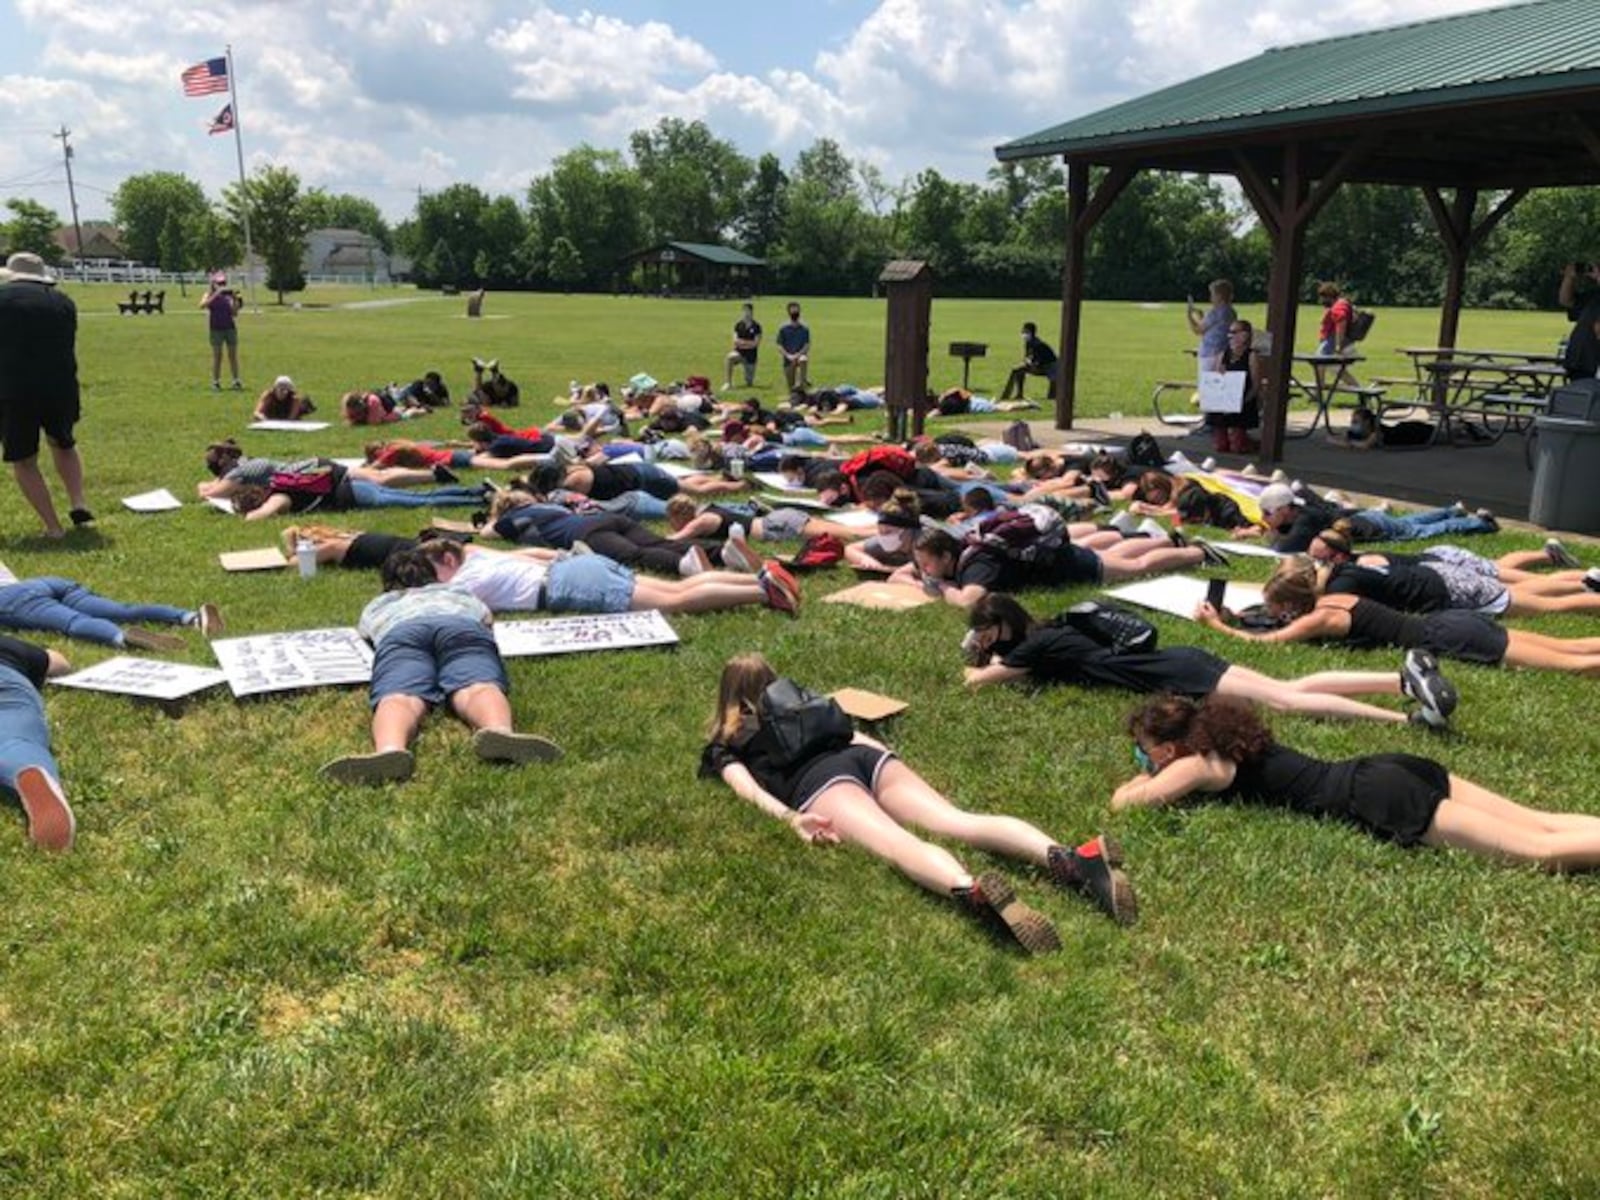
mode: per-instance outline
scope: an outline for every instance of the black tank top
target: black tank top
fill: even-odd
[[[1350,610],[1350,629],[1344,640],[1349,646],[1360,649],[1396,647],[1405,650],[1422,643],[1424,619],[1415,615],[1399,612],[1376,601],[1363,598],[1357,600]]]
[[[1234,780],[1225,793],[1249,802],[1314,814],[1342,812],[1352,784],[1352,772],[1356,761],[1327,763],[1273,743],[1261,757],[1238,764]]]
[[[1386,567],[1370,567],[1351,562],[1340,563],[1330,574],[1326,589],[1329,594],[1352,593],[1405,613],[1424,613],[1441,611],[1452,606],[1450,592],[1443,578],[1436,572],[1410,562],[1392,558]]]

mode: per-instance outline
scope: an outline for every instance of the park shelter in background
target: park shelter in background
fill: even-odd
[[[680,241],[667,241],[630,255],[621,262],[624,280],[631,280],[630,290],[639,290],[651,295],[715,298],[756,296],[763,291],[767,262],[726,246]]]
[[[409,278],[411,268],[409,261],[398,255],[391,255],[376,238],[360,230],[341,228],[321,228],[308,231],[301,271],[309,278],[333,282],[388,283]]]
[[[1594,0],[1535,0],[1531,2],[1271,50],[1249,60],[1004,144],[995,151],[1002,162],[1060,154],[1067,167],[1068,234],[1065,252],[1056,425],[1073,425],[1086,238],[1135,173],[1146,169],[1235,176],[1271,241],[1266,327],[1273,333],[1263,417],[1262,454],[1269,463],[1281,459],[1307,226],[1343,182],[1421,187],[1441,236],[1447,273],[1437,346],[1454,348],[1468,254],[1531,188],[1600,185],[1600,5]]]

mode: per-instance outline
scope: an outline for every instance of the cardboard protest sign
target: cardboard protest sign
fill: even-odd
[[[288,559],[276,546],[251,550],[220,553],[218,557],[223,569],[232,572],[241,572],[282,569],[288,565]]]
[[[236,698],[279,691],[368,683],[371,677],[373,654],[369,645],[354,628],[327,628],[295,631],[212,641],[211,648]]]
[[[831,696],[849,716],[869,723],[881,721],[905,711],[909,706],[907,702],[862,689],[848,687],[832,692]]]
[[[833,593],[823,598],[824,602],[848,604],[871,609],[902,611],[938,602],[936,598],[928,595],[921,588],[911,585],[882,582],[865,582]]]
[[[1157,611],[1192,620],[1196,609],[1207,599],[1208,580],[1194,576],[1170,575],[1135,582],[1105,591],[1107,596]],[[1229,580],[1227,594],[1227,607],[1238,610],[1262,603],[1262,588],[1257,584]]]
[[[162,701],[175,701],[191,694],[217,686],[226,681],[226,674],[220,670],[164,661],[118,656],[71,674],[49,680],[56,686],[104,692]]]
[[[658,610],[637,612],[579,615],[536,620],[500,621],[494,627],[495,638],[501,653],[506,658],[539,656],[677,644],[678,635]]]

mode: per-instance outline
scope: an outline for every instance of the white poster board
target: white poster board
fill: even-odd
[[[148,513],[178,510],[183,504],[167,489],[160,489],[124,498],[121,503],[128,509],[135,512]]]
[[[1259,542],[1221,541],[1213,541],[1212,545],[1230,555],[1266,558],[1275,560],[1286,556]]]
[[[1243,371],[1229,371],[1223,372],[1201,371],[1199,375],[1199,409],[1205,413],[1236,414],[1242,411],[1244,394],[1248,373]]]
[[[252,422],[247,428],[254,431],[305,432],[317,432],[331,428],[328,422],[264,419]]]
[[[1107,589],[1105,594],[1113,598],[1178,617],[1192,620],[1196,610],[1207,598],[1208,580],[1194,576],[1170,575],[1134,582],[1117,588]],[[1258,584],[1229,580],[1224,605],[1235,612],[1262,603],[1262,588]]]
[[[495,638],[503,658],[513,658],[676,644],[679,637],[658,610],[635,612],[568,616],[539,620],[500,621],[494,625]]]
[[[372,649],[354,628],[321,628],[212,641],[211,648],[236,698],[279,691],[368,683],[371,678]]]
[[[792,483],[780,472],[751,472],[750,477],[763,486],[773,490],[789,492],[810,490],[799,484]]]
[[[824,519],[836,524],[855,529],[875,529],[878,523],[878,514],[868,509],[848,509],[846,510],[829,512]]]
[[[230,516],[237,515],[231,500],[213,496],[206,498],[205,502],[213,508]]]
[[[679,462],[665,461],[654,464],[663,471],[679,479],[707,473],[689,465]]]
[[[119,655],[72,674],[49,680],[53,685],[165,701],[175,701],[191,694],[217,686],[226,681],[226,673],[217,669]]]

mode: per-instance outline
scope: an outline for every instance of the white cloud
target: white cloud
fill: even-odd
[[[755,73],[723,64],[712,34],[693,36],[665,20],[630,21],[605,11],[605,0],[573,15],[541,0],[280,0],[220,8],[194,0],[16,0],[16,17],[45,47],[26,73],[0,77],[0,178],[20,178],[60,156],[44,132],[63,120],[74,129],[82,178],[109,187],[136,170],[169,169],[191,173],[214,193],[234,175],[231,147],[200,132],[221,102],[184,100],[178,93],[177,72],[233,41],[238,53],[241,122],[251,160],[287,164],[311,185],[369,195],[394,217],[410,211],[417,188],[461,180],[519,195],[531,176],[580,140],[622,148],[628,133],[667,116],[702,119],[752,156],[771,149],[786,160],[821,135],[880,165],[891,181],[930,165],[955,178],[982,178],[1000,142],[1278,45],[1329,34],[1327,11],[1298,0],[1125,0],[883,0],[845,35],[809,57]],[[1345,0],[1338,10],[1340,30],[1387,25],[1495,4],[1500,0]]]

